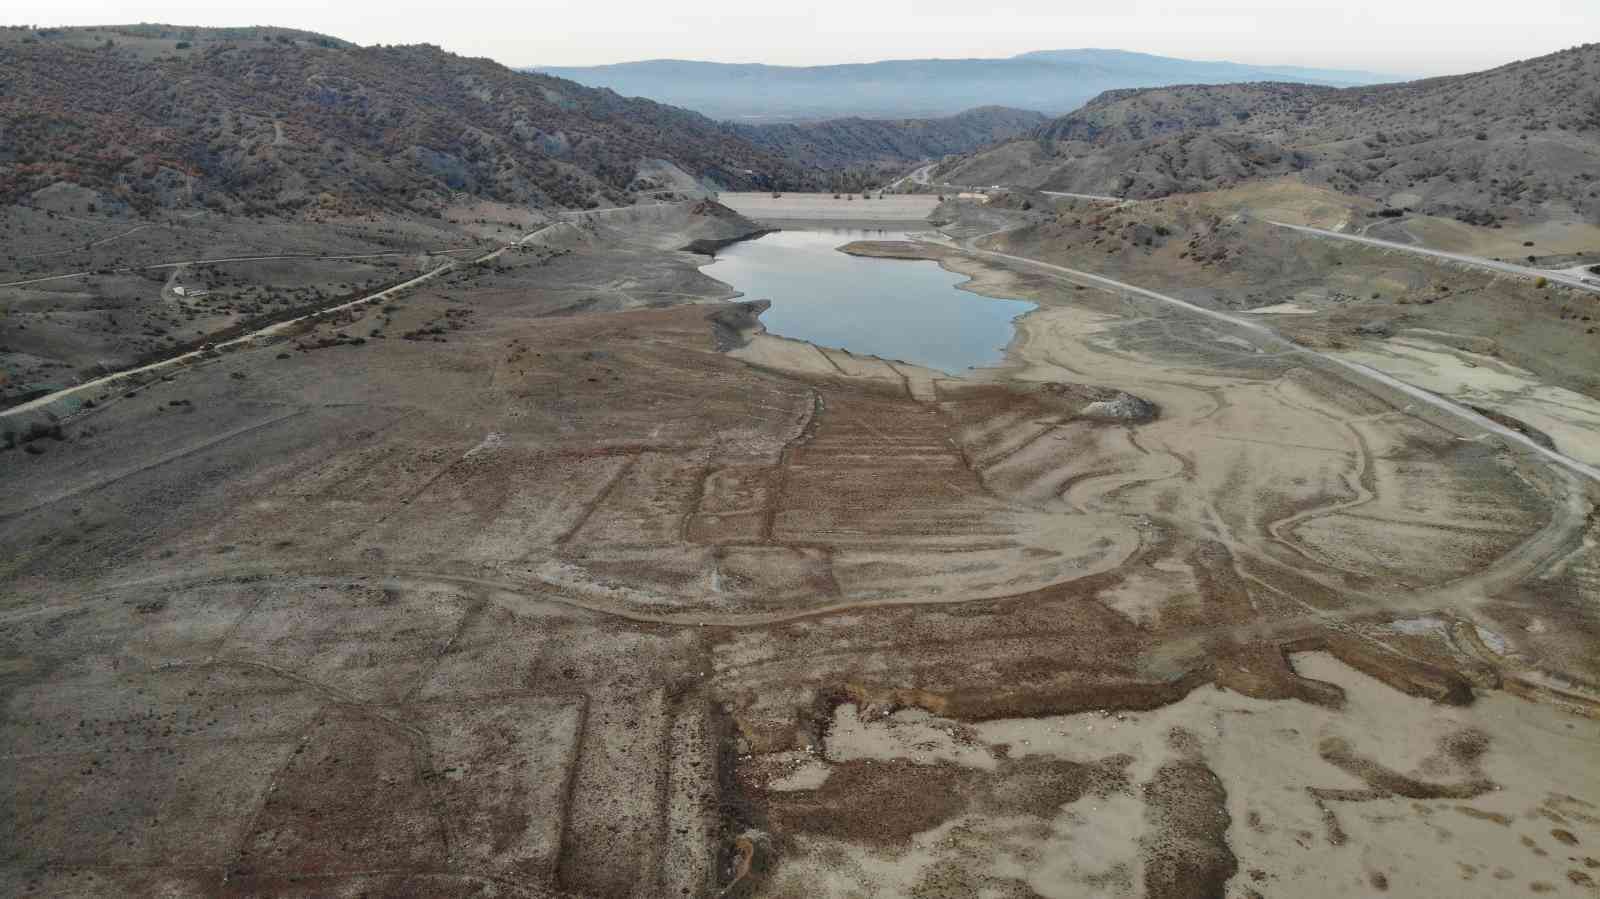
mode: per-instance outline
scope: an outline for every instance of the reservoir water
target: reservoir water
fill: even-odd
[[[933,261],[866,258],[840,253],[835,248],[856,240],[905,240],[906,232],[856,229],[784,230],[725,247],[703,271],[742,292],[746,300],[771,299],[772,307],[760,316],[769,333],[854,352],[909,362],[957,375],[969,367],[998,363],[1013,332],[1013,319],[1036,308],[1032,303],[986,297],[956,289],[967,277],[946,271]]]

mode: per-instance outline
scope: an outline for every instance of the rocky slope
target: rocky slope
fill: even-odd
[[[730,124],[727,128],[740,138],[805,165],[831,170],[862,165],[902,166],[908,163],[971,151],[1001,141],[1025,135],[1046,122],[1042,113],[989,105],[943,118],[919,119],[880,119],[846,118],[803,123],[779,123],[762,125]]]
[[[629,201],[642,162],[665,160],[695,178],[727,188],[801,188],[815,183],[809,170],[742,139],[699,114],[546,76],[520,74],[488,60],[462,58],[430,46],[359,48],[297,32],[139,27],[128,29],[3,30],[0,42],[0,202],[16,202],[54,184],[68,182],[99,191],[103,202],[146,210],[199,203],[232,213],[281,214],[309,208],[437,210],[456,192],[539,206],[588,207]]]
[[[954,184],[1008,182],[1052,189],[1143,198],[1228,187],[1248,180],[1293,175],[1310,184],[1483,223],[1514,213],[1534,216],[1559,210],[1592,219],[1600,205],[1600,45],[1592,44],[1478,73],[1389,85],[1340,89],[1283,83],[1187,86],[1107,92],[1079,110],[1044,125],[1030,137],[991,148],[948,166],[940,174]]]

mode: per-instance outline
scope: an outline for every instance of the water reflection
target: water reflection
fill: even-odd
[[[989,298],[954,289],[967,278],[941,269],[935,262],[862,258],[836,252],[836,247],[855,240],[907,240],[904,230],[844,229],[786,230],[724,248],[704,271],[743,292],[745,299],[770,299],[774,305],[761,318],[771,333],[859,353],[907,361],[951,373],[1000,361],[1013,332],[1012,320],[1036,307],[1030,303]]]

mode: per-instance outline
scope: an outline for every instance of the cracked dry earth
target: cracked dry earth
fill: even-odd
[[[1592,486],[1436,413],[1166,308],[947,255],[979,291],[1034,300],[1002,367],[961,378],[760,334],[757,306],[668,305],[727,294],[663,241],[621,225],[599,228],[569,255],[466,300],[473,312],[445,343],[390,340],[290,354],[246,348],[94,411],[44,456],[0,456],[2,737],[0,891],[10,895],[1028,897],[1135,896],[1594,895],[1600,874],[1599,533]],[[539,312],[582,307],[607,268],[629,272],[627,309],[547,317]],[[420,293],[406,315],[441,314],[461,299]]]

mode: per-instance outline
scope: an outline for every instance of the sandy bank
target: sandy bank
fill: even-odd
[[[889,195],[881,199],[863,199],[856,195],[839,195],[816,193],[785,193],[775,197],[770,193],[739,192],[719,194],[719,201],[743,215],[762,222],[779,221],[906,223],[919,223],[925,221],[938,204],[938,197],[929,195]]]

